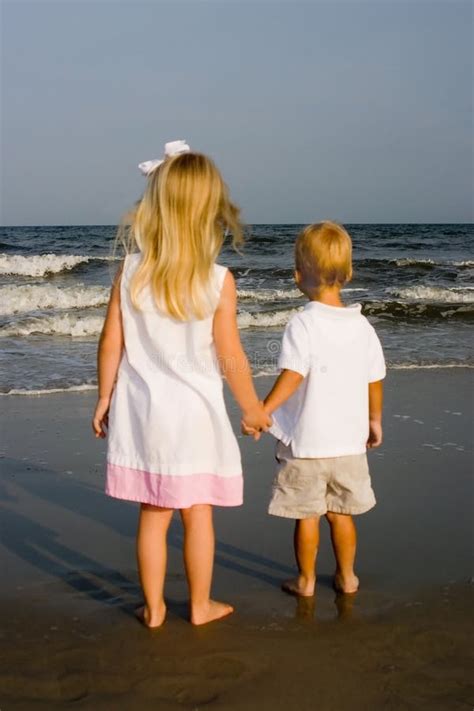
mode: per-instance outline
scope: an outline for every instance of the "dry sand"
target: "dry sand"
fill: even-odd
[[[137,505],[110,499],[103,494],[105,443],[94,440],[88,425],[95,397],[93,393],[1,398],[2,453],[0,483],[0,710],[13,709],[197,709],[293,709],[331,711],[386,709],[471,709],[474,701],[470,680],[471,613],[472,407],[472,371],[464,370],[390,371],[386,389],[385,444],[369,456],[378,506],[359,520],[358,572],[363,586],[357,597],[336,596],[331,587],[332,560],[325,522],[318,564],[318,584],[316,598],[300,602],[279,592],[280,581],[293,571],[290,521],[269,517],[265,512],[273,471],[273,442],[269,435],[256,444],[246,438],[241,439],[246,477],[245,505],[233,510],[216,509],[217,547],[214,594],[237,605],[236,615],[199,630],[186,623],[186,591],[180,552],[181,529],[177,520],[171,529],[169,571],[167,580],[168,620],[162,629],[150,633],[136,622],[132,611],[140,601],[134,554]],[[270,381],[260,380],[258,385],[264,393]],[[234,423],[239,418],[231,407]]]

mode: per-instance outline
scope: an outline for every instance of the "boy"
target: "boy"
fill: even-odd
[[[382,417],[383,379],[386,373],[383,351],[375,331],[361,312],[360,303],[345,307],[341,300],[341,289],[352,278],[351,241],[346,231],[336,223],[325,222],[305,228],[297,239],[295,247],[295,277],[297,285],[309,300],[303,310],[292,317],[285,330],[279,362],[280,374],[265,401],[265,410],[273,416],[272,434],[277,437],[276,458],[278,463],[269,510],[269,514],[296,519],[294,545],[299,574],[281,586],[286,592],[303,596],[313,596],[315,586],[315,565],[319,539],[319,517],[325,514],[329,522],[336,561],[335,590],[344,593],[356,593],[359,583],[353,568],[356,549],[356,531],[352,515],[368,511],[376,504],[367,463],[366,448],[378,447],[382,441]]]

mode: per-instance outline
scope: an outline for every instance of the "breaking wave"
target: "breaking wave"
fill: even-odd
[[[301,309],[294,309],[284,310],[253,313],[244,311],[238,314],[238,324],[240,329],[257,328],[273,328],[285,326],[289,319]]]
[[[120,258],[111,256],[100,256],[68,255],[64,254],[60,255],[50,253],[46,254],[25,256],[16,254],[12,255],[2,253],[0,256],[0,275],[13,275],[35,277],[41,277],[52,274],[57,274],[65,271],[69,271],[82,264],[86,264],[92,262],[104,262],[115,261]]]
[[[474,317],[474,303],[428,303],[424,302],[412,303],[397,301],[382,301],[378,302],[368,302],[363,305],[362,311],[365,316],[374,316],[386,319],[423,320],[428,321],[444,319],[457,319],[472,320]]]
[[[414,286],[391,290],[391,294],[403,299],[418,301],[433,301],[441,303],[474,303],[474,287],[467,287],[447,288],[431,286]]]
[[[99,286],[87,286],[80,284],[75,286],[60,288],[50,284],[42,285],[27,285],[9,285],[0,287],[0,315],[16,314],[48,309],[81,309],[101,306],[107,303],[110,291],[107,287]]]
[[[14,337],[19,336],[23,337],[33,335],[48,335],[67,336],[75,338],[80,337],[90,337],[99,335],[104,321],[104,317],[92,316],[78,317],[67,313],[65,314],[42,317],[33,317],[16,322],[12,324],[8,324],[0,328],[0,337]]]

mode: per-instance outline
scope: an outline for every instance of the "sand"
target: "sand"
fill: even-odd
[[[199,630],[186,623],[186,590],[180,551],[182,530],[177,519],[172,526],[167,584],[168,618],[163,628],[151,633],[136,622],[132,612],[141,600],[133,551],[138,506],[110,499],[103,494],[105,443],[95,440],[89,429],[95,393],[69,393],[38,397],[1,397],[2,452],[0,482],[0,709],[169,709],[313,709],[332,711],[351,709],[472,709],[474,698],[470,682],[470,641],[472,633],[471,568],[472,455],[470,430],[472,415],[472,370],[390,371],[386,389],[385,444],[369,457],[378,506],[358,519],[360,536],[357,569],[363,583],[358,596],[336,596],[331,587],[333,565],[325,521],[319,557],[317,595],[309,600],[299,601],[280,592],[280,580],[292,574],[291,521],[266,516],[266,507],[273,471],[273,441],[268,435],[258,443],[241,438],[246,479],[244,507],[216,511],[217,547],[214,594],[236,605],[236,615]],[[265,393],[270,381],[261,378],[257,386]],[[237,425],[238,413],[231,406],[232,419]]]

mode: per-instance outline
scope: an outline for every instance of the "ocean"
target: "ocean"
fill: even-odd
[[[93,389],[96,382],[96,350],[111,284],[119,262],[111,254],[116,230],[113,226],[0,227],[0,393],[7,394]],[[474,294],[473,225],[427,224],[420,225],[358,224],[347,226],[354,242],[354,278],[343,292],[345,303],[362,303],[363,312],[376,328],[382,342],[389,368],[434,368],[474,366],[471,325],[474,318]],[[239,295],[239,323],[242,339],[256,376],[275,373],[282,331],[290,316],[306,303],[293,282],[293,244],[302,225],[253,225],[242,255],[237,254],[225,245],[218,262],[231,268],[236,278]]]

